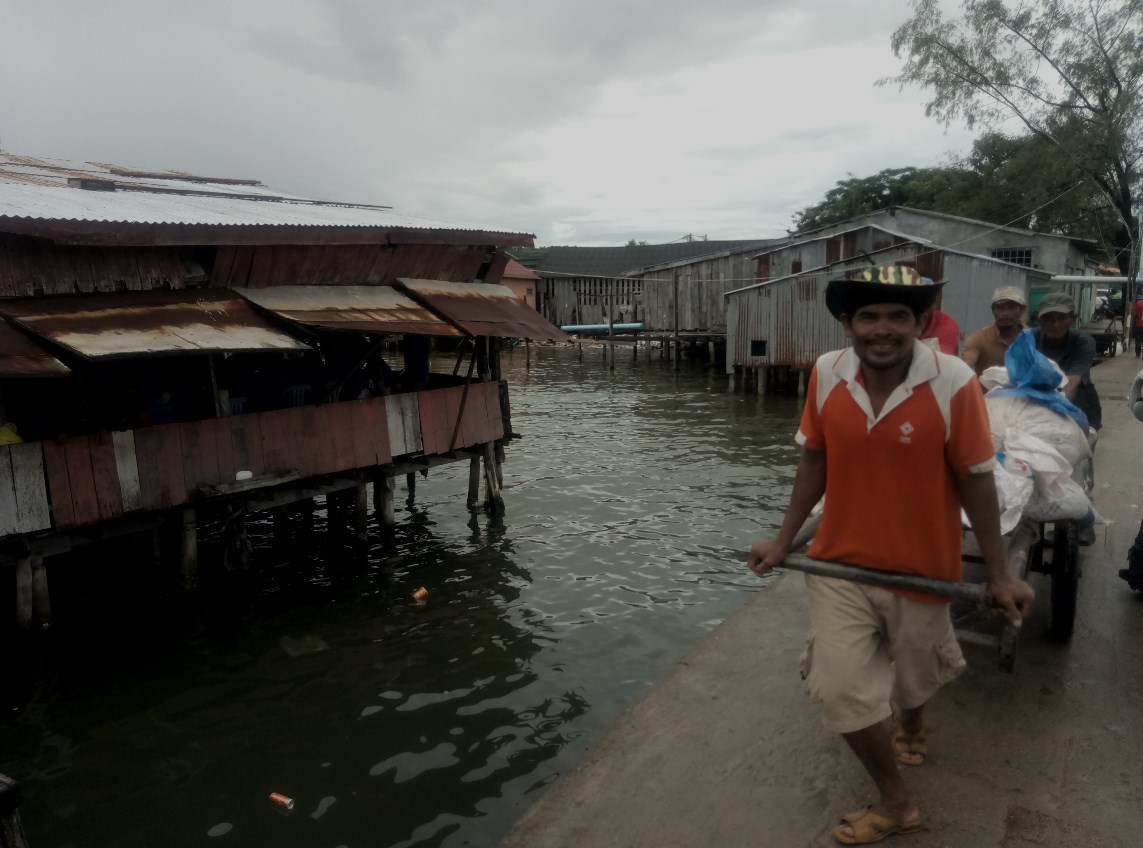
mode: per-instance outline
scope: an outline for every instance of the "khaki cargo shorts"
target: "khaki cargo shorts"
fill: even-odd
[[[852,733],[887,719],[891,714],[890,700],[907,709],[925,704],[942,686],[960,674],[966,665],[952,627],[947,604],[916,602],[883,589],[837,579],[807,575],[805,579],[810,598],[811,632],[802,658],[801,674],[807,694],[822,705],[824,725],[833,732]]]

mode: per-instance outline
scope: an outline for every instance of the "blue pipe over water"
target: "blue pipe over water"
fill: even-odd
[[[606,333],[609,329],[609,325],[605,324],[593,324],[589,325],[566,325],[560,326],[560,330],[565,332],[586,333],[597,333],[601,332]],[[645,323],[619,323],[610,325],[610,329],[614,332],[624,332],[645,330]]]

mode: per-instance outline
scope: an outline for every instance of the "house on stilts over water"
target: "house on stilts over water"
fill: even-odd
[[[505,248],[532,246],[529,234],[428,226],[385,207],[322,202],[283,195],[255,181],[140,171],[99,164],[37,159],[0,153],[0,471],[0,570],[14,588],[17,621],[23,628],[50,621],[49,572],[53,557],[88,543],[145,532],[165,540],[166,562],[186,587],[196,583],[198,531],[207,524],[224,526],[225,550],[244,550],[245,514],[326,496],[346,519],[363,529],[371,485],[381,525],[394,524],[394,479],[447,462],[470,462],[469,505],[474,507],[484,486],[486,506],[498,507],[503,447],[512,435],[508,388],[499,376],[500,339],[560,340],[564,336],[498,282],[509,259]],[[457,350],[456,364],[446,373],[431,373],[429,353],[434,337]]]

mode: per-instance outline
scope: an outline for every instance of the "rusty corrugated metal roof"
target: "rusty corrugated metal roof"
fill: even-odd
[[[496,237],[505,244],[531,244],[531,235],[490,228],[441,223],[394,211],[391,207],[312,200],[274,190],[257,181],[202,177],[175,171],[142,171],[105,164],[29,157],[0,152],[0,225],[5,218],[20,221],[51,221],[113,224],[250,227],[324,227],[444,231]]]
[[[100,359],[170,354],[305,350],[309,346],[274,327],[234,293],[226,290],[182,290],[117,293],[98,296],[71,296],[0,301],[0,313],[26,329],[87,358]]]
[[[389,286],[312,286],[308,285],[242,289],[239,293],[254,304],[294,322],[327,329],[387,334],[419,334],[443,336],[462,336],[460,331],[406,295]]]
[[[538,340],[567,341],[569,337],[516,297],[510,289],[502,285],[461,283],[432,280],[400,278],[397,282],[416,299],[424,303],[472,336],[489,336]]]
[[[69,368],[26,336],[19,330],[0,318],[0,378],[57,377],[64,377],[71,373]]]

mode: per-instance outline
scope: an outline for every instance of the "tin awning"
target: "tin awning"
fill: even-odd
[[[305,350],[309,346],[273,326],[241,298],[229,290],[191,290],[130,292],[90,296],[71,296],[0,301],[0,313],[27,330],[87,358],[99,360],[154,355]]]
[[[0,319],[0,378],[64,377],[71,373],[69,368],[12,325]]]
[[[397,283],[401,288],[472,336],[490,336],[539,340],[566,341],[570,338],[547,321],[505,286],[480,283],[476,284],[400,278]]]
[[[389,286],[328,286],[301,285],[243,289],[238,290],[242,296],[259,307],[296,323],[325,329],[384,334],[418,334],[442,336],[462,336],[460,331],[408,296]]]

